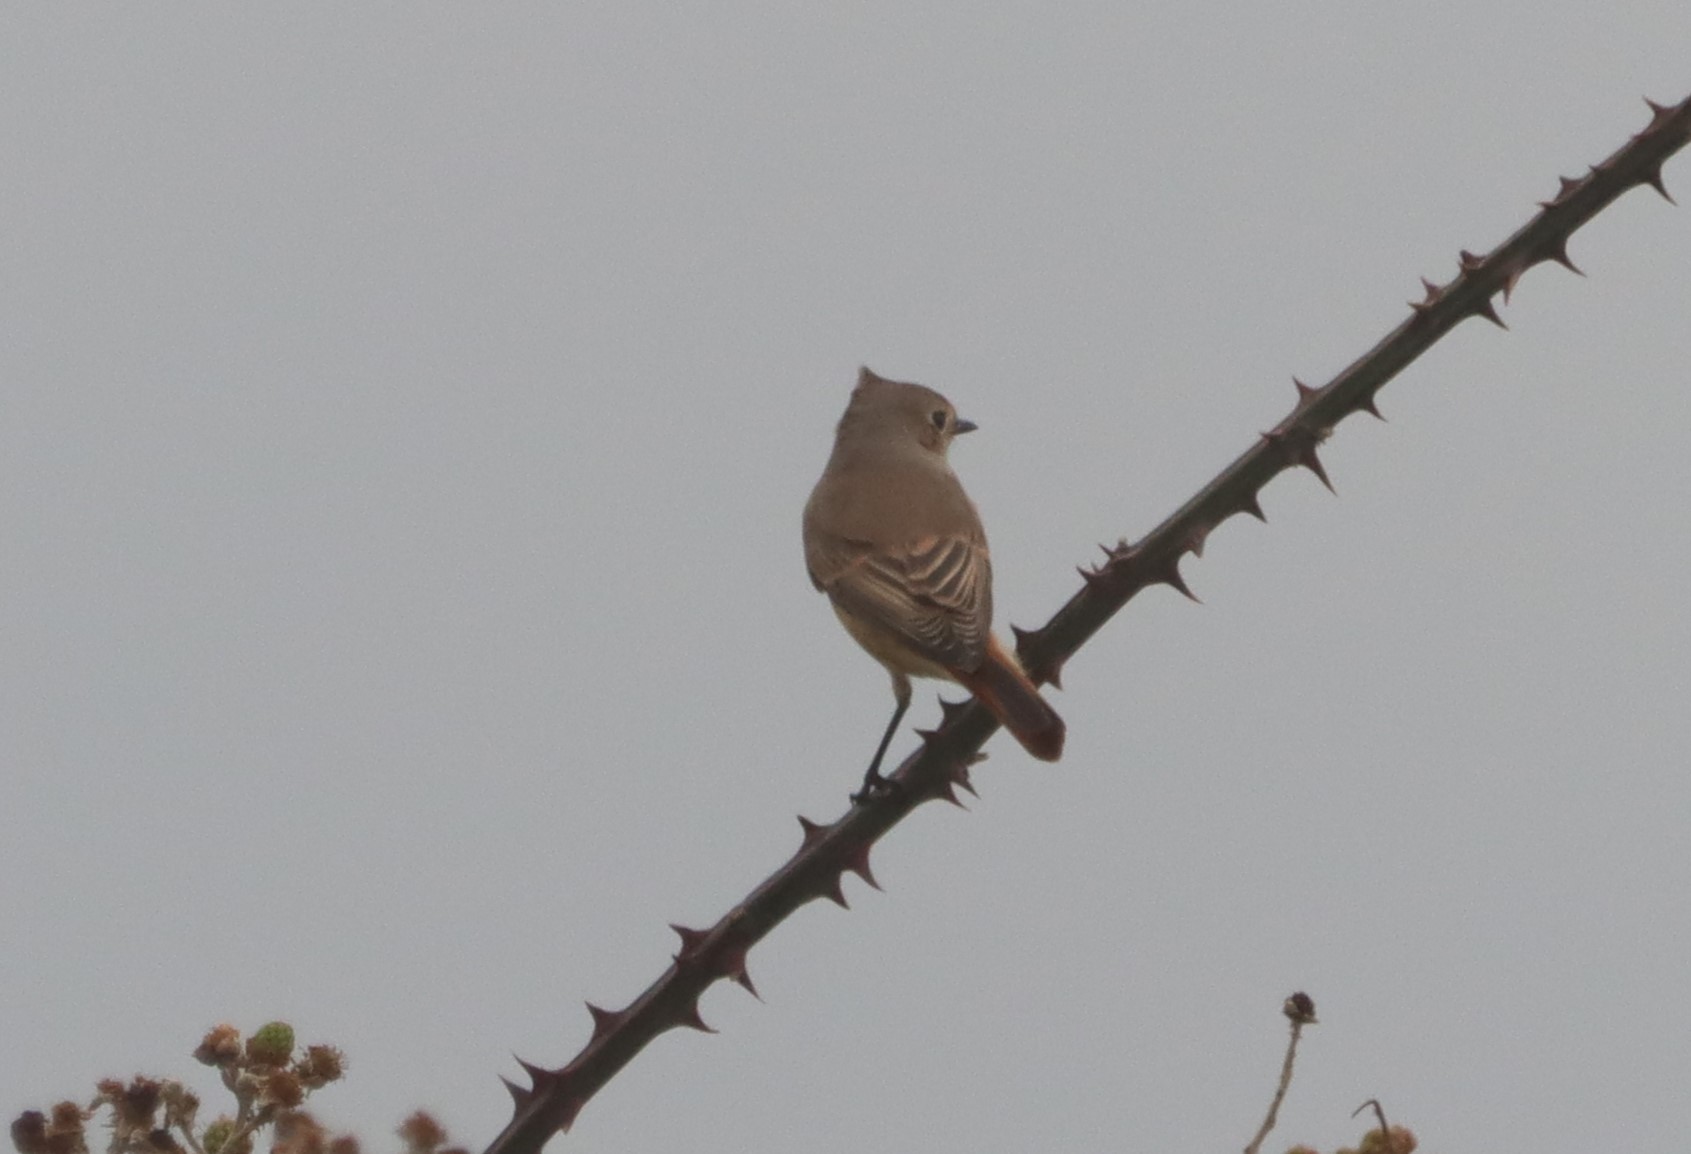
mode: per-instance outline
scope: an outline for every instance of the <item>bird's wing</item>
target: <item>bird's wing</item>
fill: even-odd
[[[974,533],[924,537],[897,549],[837,539],[813,543],[809,559],[812,578],[846,612],[894,633],[924,659],[954,669],[969,671],[978,668],[986,652],[992,612],[990,559],[984,538]]]

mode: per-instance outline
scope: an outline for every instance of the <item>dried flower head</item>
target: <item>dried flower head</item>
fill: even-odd
[[[1283,1005],[1283,1013],[1292,1022],[1303,1025],[1317,1024],[1314,1001],[1307,993],[1299,991],[1289,996]]]
[[[447,1135],[443,1126],[427,1112],[419,1110],[410,1115],[398,1128],[397,1133],[405,1143],[409,1154],[431,1154],[446,1142]]]
[[[291,1069],[272,1069],[261,1080],[258,1093],[260,1103],[286,1110],[299,1106],[304,1100],[305,1090],[297,1074]]]
[[[345,1059],[341,1051],[329,1045],[314,1045],[307,1048],[305,1055],[295,1064],[295,1069],[307,1089],[315,1089],[340,1079],[344,1075]]]
[[[193,1055],[197,1060],[207,1065],[222,1068],[231,1066],[240,1060],[242,1053],[242,1040],[240,1031],[230,1024],[221,1024],[212,1028],[205,1036]]]
[[[18,1154],[47,1154],[48,1148],[46,1117],[39,1111],[30,1110],[22,1113],[11,1123],[11,1137]]]
[[[327,1131],[310,1113],[294,1110],[280,1115],[275,1124],[275,1137],[271,1154],[324,1154],[327,1142]]]
[[[116,1113],[119,1124],[124,1127],[151,1129],[161,1100],[161,1086],[157,1080],[137,1075],[130,1083],[108,1099]]]

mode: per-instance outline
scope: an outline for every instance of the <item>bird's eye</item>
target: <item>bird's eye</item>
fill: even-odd
[[[934,410],[931,415],[931,421],[936,430],[943,430],[945,428],[947,420],[947,413],[943,410]]]

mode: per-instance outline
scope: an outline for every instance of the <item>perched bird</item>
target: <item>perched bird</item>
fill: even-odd
[[[946,460],[952,438],[978,426],[959,418],[947,398],[925,386],[883,379],[864,367],[838,427],[831,457],[804,510],[803,533],[806,562],[813,584],[827,595],[844,627],[890,674],[897,705],[865,777],[865,795],[885,785],[878,768],[910,700],[912,675],[957,681],[977,697],[1035,758],[1053,762],[1061,756],[1065,724],[991,632],[992,585],[988,543],[977,511]]]

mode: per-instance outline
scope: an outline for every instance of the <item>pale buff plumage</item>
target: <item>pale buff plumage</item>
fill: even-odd
[[[807,567],[817,588],[827,593],[837,615],[854,638],[891,673],[897,707],[865,779],[871,788],[877,783],[879,762],[910,700],[912,675],[959,681],[977,695],[1034,756],[1053,761],[1062,753],[1063,723],[991,634],[992,604],[990,555],[979,515],[948,463],[945,455],[954,436],[974,429],[941,394],[923,386],[884,379],[864,368],[837,430],[833,453],[806,506],[803,525]]]

